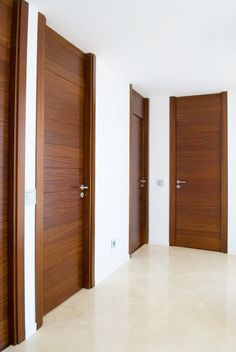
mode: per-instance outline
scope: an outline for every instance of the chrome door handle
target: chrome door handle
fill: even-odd
[[[140,181],[141,183],[145,183],[148,182],[144,179],[141,179]]]
[[[177,179],[176,184],[186,184],[187,182],[183,180],[178,180]]]
[[[89,187],[82,184],[80,187],[80,188],[82,191],[88,189]]]

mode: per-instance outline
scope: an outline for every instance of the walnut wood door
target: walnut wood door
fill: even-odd
[[[25,116],[26,94],[26,71],[27,49],[28,11],[28,4],[22,0],[0,0],[0,350],[11,344],[21,343],[25,337],[24,296],[24,203],[25,193],[24,186],[25,182],[24,178],[25,162],[24,158],[25,150]]]
[[[148,99],[144,98],[131,87],[130,94],[130,206],[129,239],[129,253],[131,254],[144,244],[148,242]]]
[[[225,92],[221,94],[216,94],[171,98],[171,245],[226,252],[227,248],[227,209],[226,205],[227,199],[227,144],[226,137],[227,123],[226,119],[227,109],[227,96]]]
[[[45,111],[44,134],[44,190],[43,213],[43,314],[47,313],[83,287],[84,267],[84,203],[87,190],[82,191],[80,187],[84,184],[85,166],[84,156],[85,138],[84,130],[85,104],[85,54],[64,39],[51,29],[46,26],[45,39]]]
[[[8,293],[9,279],[8,275],[9,269],[8,246],[9,239],[8,232],[8,147],[9,125],[9,108],[10,72],[10,61],[11,45],[12,41],[11,37],[12,17],[12,11],[13,1],[5,1],[1,0],[0,3],[0,350],[7,346],[9,343],[9,291]]]

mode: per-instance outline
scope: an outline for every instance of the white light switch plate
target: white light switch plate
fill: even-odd
[[[25,197],[25,204],[28,205],[35,205],[36,203],[36,189],[32,189],[30,190],[26,190]]]
[[[162,179],[157,179],[157,186],[162,187],[164,186],[164,180]]]

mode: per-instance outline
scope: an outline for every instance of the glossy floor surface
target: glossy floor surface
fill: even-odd
[[[236,352],[236,257],[219,253],[181,248],[170,248],[150,245],[143,247],[133,255],[131,260],[93,290],[82,290],[77,294],[46,316],[44,326],[26,342],[15,348],[11,347],[6,351],[13,352],[76,352],[186,352]]]

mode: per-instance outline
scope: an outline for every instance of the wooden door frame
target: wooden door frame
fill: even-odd
[[[95,55],[88,53],[86,57],[85,78],[86,82],[85,93],[86,96],[85,101],[85,150],[86,154],[85,165],[85,182],[89,187],[85,201],[85,247],[84,265],[85,269],[84,282],[84,287],[88,289],[94,287],[95,283],[95,110],[96,88],[96,59]],[[44,133],[45,105],[44,96],[45,84],[44,80],[45,64],[45,42],[46,20],[45,16],[39,13],[38,20],[38,55],[37,78],[37,111],[36,144],[36,185],[37,193],[36,216],[36,321],[38,330],[43,324],[43,250],[42,245],[43,223],[43,191],[44,171],[43,169],[44,161],[43,157],[44,153]]]
[[[8,220],[9,224],[9,305],[10,329],[10,344],[14,345],[22,342],[25,338],[25,322],[24,267],[24,217],[25,195],[25,123],[26,101],[26,81],[27,59],[28,16],[28,4],[23,0],[13,0],[13,7],[12,38],[11,58],[10,81],[10,99],[9,134],[9,216]]]
[[[221,120],[221,134],[222,138],[221,149],[221,207],[222,211],[221,216],[221,252],[227,253],[227,240],[228,218],[228,161],[227,150],[228,146],[227,139],[227,92],[221,92],[221,105],[222,109]],[[170,234],[169,240],[170,242],[170,246],[176,246],[176,236],[175,232],[176,226],[176,97],[170,97],[170,220],[169,224]]]
[[[144,104],[144,138],[145,158],[144,165],[145,163],[144,172],[144,176],[147,181],[146,186],[147,191],[144,202],[145,212],[145,220],[143,236],[143,244],[148,244],[149,240],[149,98],[143,98]],[[130,211],[131,203],[131,192],[130,194],[131,186],[131,177],[132,173],[131,164],[131,156],[132,134],[132,111],[133,101],[132,96],[133,86],[134,85],[130,84],[130,144],[129,142],[130,148],[129,171],[129,225],[130,223],[130,217],[131,209]],[[129,253],[131,256],[130,247],[130,230],[129,231]]]

